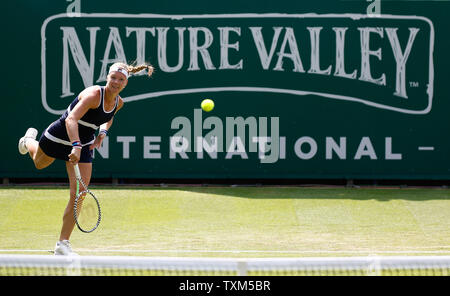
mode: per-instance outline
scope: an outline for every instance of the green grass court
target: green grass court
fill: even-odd
[[[102,221],[98,229],[90,234],[83,234],[75,228],[71,241],[74,251],[82,255],[184,256],[205,257],[297,257],[391,255],[450,255],[450,190],[433,188],[395,188],[391,189],[371,188],[316,187],[163,187],[126,187],[92,186],[102,205]],[[49,254],[58,238],[61,225],[62,214],[68,199],[68,187],[13,187],[0,187],[0,249],[2,254]]]

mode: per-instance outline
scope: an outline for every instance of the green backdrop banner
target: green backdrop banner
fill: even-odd
[[[260,178],[283,179],[297,178],[366,179],[449,179],[450,108],[448,83],[450,22],[446,14],[450,9],[450,2],[422,1],[280,1],[270,3],[258,1],[233,2],[221,5],[203,1],[168,1],[164,3],[137,1],[57,1],[17,1],[4,18],[5,61],[2,118],[5,133],[0,172],[1,177],[64,177],[65,163],[57,162],[40,172],[35,169],[30,159],[17,153],[17,141],[29,126],[36,127],[41,134],[49,124],[60,116],[78,93],[86,87],[105,84],[109,66],[114,62],[151,63],[156,69],[151,79],[144,73],[133,75],[121,95],[125,102],[101,148],[95,150],[94,177],[135,178]],[[200,102],[207,98],[215,101],[215,108],[209,112],[200,110]]]

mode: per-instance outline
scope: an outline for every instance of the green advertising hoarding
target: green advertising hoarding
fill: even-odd
[[[15,44],[10,60],[34,65],[24,77],[23,69],[13,68],[15,90],[7,90],[9,101],[2,117],[15,125],[7,131],[8,146],[4,148],[7,158],[2,160],[1,173],[3,177],[49,177],[64,176],[64,164],[57,164],[37,173],[29,159],[18,154],[17,142],[28,126],[35,126],[41,132],[62,114],[77,94],[90,85],[105,85],[109,65],[118,61],[153,64],[156,73],[149,79],[144,73],[132,76],[121,95],[125,102],[101,148],[95,151],[94,177],[137,178],[259,178],[282,179],[300,178],[363,179],[446,179],[450,177],[448,153],[450,142],[446,137],[450,124],[447,114],[449,91],[446,87],[449,42],[446,38],[450,27],[444,13],[450,4],[397,2],[388,6],[381,1],[381,14],[369,14],[368,3],[351,4],[340,1],[324,1],[322,5],[301,1],[268,5],[255,2],[252,9],[235,4],[225,8],[209,5],[178,3],[177,9],[162,4],[148,3],[115,10],[84,6],[81,0],[82,8],[69,11],[43,8],[38,12],[30,13],[26,26],[11,26],[10,33]],[[215,108],[209,112],[200,110],[200,102],[207,98],[215,101]]]

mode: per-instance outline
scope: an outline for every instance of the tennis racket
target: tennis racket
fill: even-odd
[[[99,202],[95,195],[91,192],[85,184],[81,177],[80,171],[78,165],[79,164],[74,165],[75,174],[77,181],[76,196],[74,204],[74,218],[77,226],[82,232],[87,233],[93,232],[99,225],[101,220],[101,210]],[[83,187],[83,190],[80,188]]]

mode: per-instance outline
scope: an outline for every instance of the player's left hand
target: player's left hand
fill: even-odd
[[[89,146],[89,149],[92,150],[95,148],[99,148],[101,145],[104,138],[106,137],[105,134],[99,134],[96,138],[94,142],[94,143]]]

